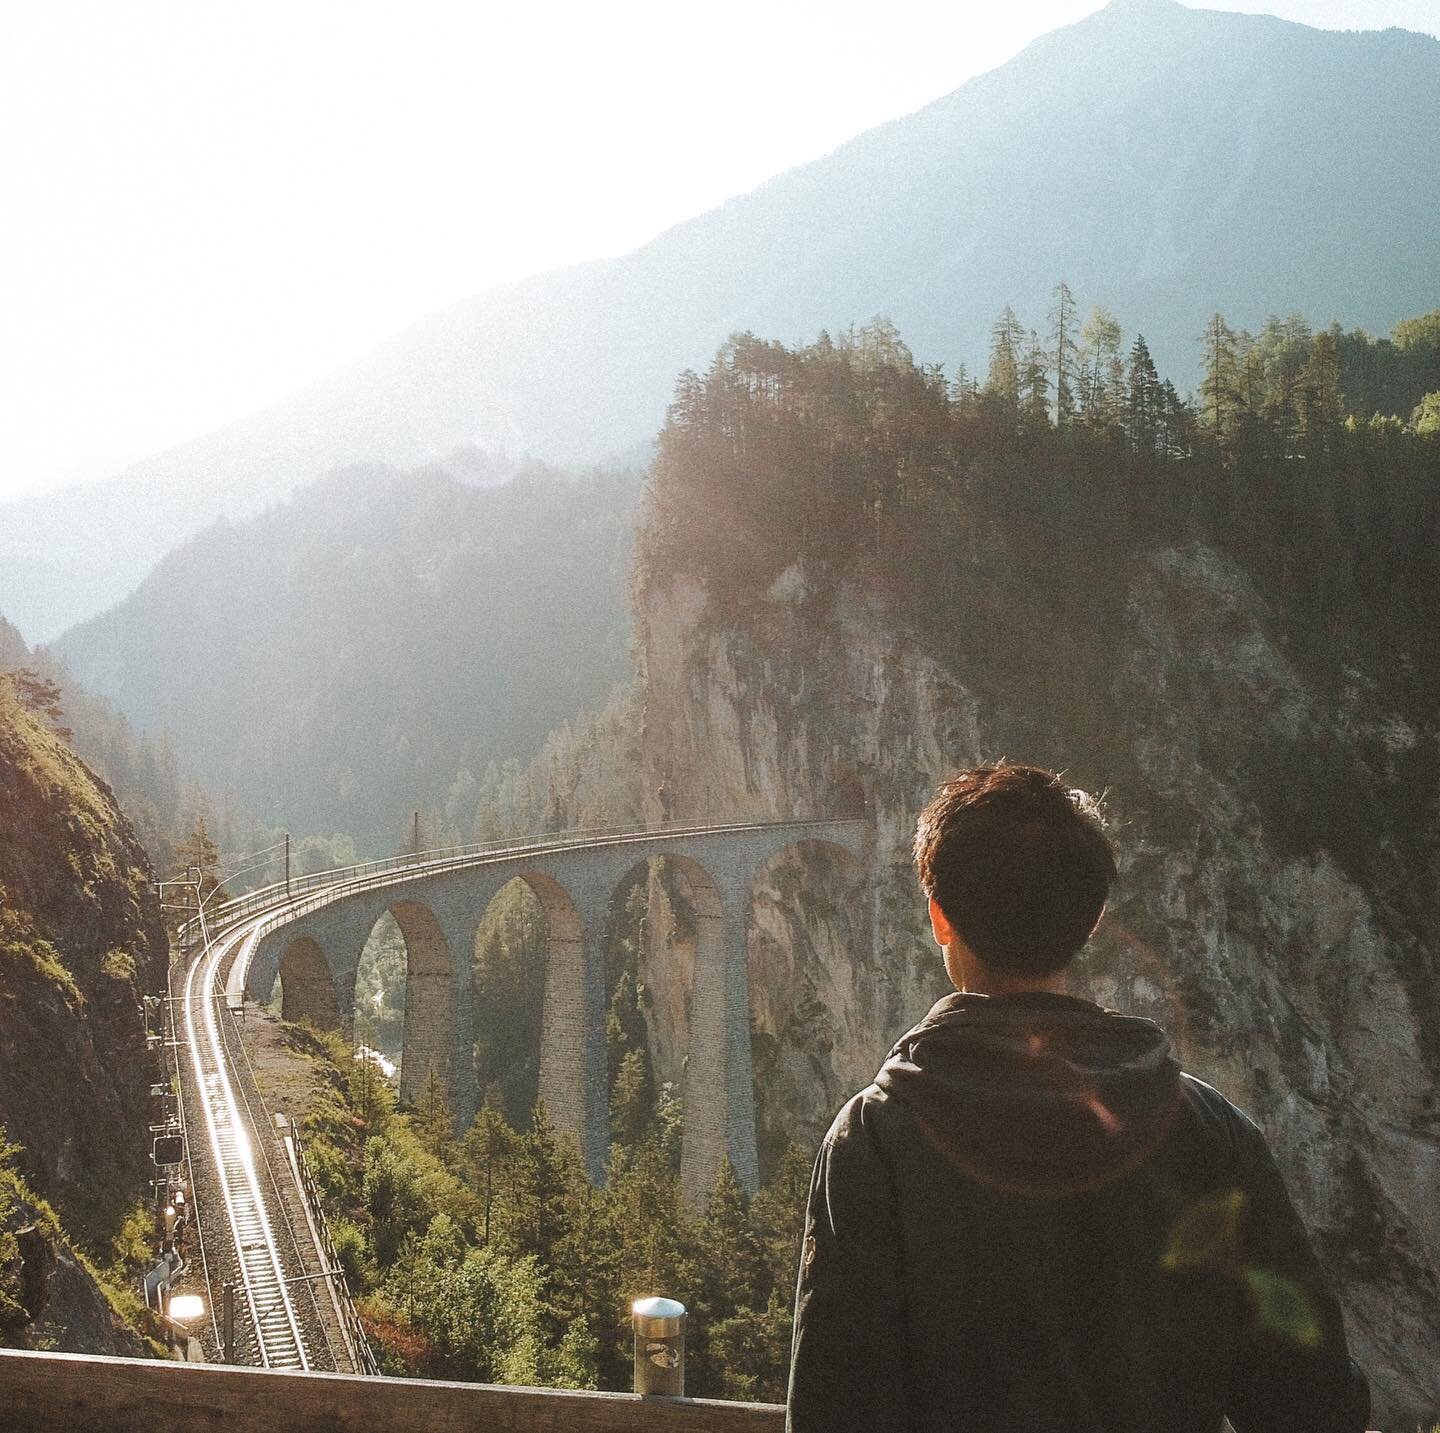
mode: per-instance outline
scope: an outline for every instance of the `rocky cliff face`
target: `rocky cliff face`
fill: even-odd
[[[0,1168],[0,1345],[135,1357],[154,1352],[146,1340],[121,1318],[81,1256],[65,1236],[53,1212],[6,1169]]]
[[[1083,650],[1063,606],[1018,589],[994,613],[957,612],[943,655],[863,592],[817,588],[794,566],[737,620],[687,576],[652,576],[640,591],[639,630],[645,698],[643,757],[651,817],[703,818],[710,813],[772,817],[849,814],[862,799],[874,838],[867,871],[820,847],[774,863],[755,890],[748,937],[762,1149],[788,1136],[814,1142],[843,1098],[869,1080],[888,1045],[945,989],[907,854],[917,808],[948,770],[1003,755],[1068,770],[1078,785],[1108,791],[1123,877],[1107,921],[1075,976],[1076,991],[1165,1022],[1190,1069],[1215,1083],[1262,1122],[1344,1294],[1355,1350],[1375,1384],[1376,1416],[1407,1427],[1440,1411],[1440,1042],[1433,1022],[1440,992],[1436,773],[1440,723],[1392,672],[1369,670],[1363,648],[1342,674],[1316,671],[1295,643],[1297,620],[1212,550],[1199,546],[1127,557],[1083,625],[1102,634]]]
[[[21,707],[0,680],[0,1125],[20,1151],[14,1163],[30,1189],[53,1204],[68,1234],[89,1250],[104,1250],[129,1209],[146,1194],[150,1144],[148,1088],[157,1068],[146,1047],[140,997],[163,986],[167,946],[147,860],[109,791],[58,738]],[[57,1226],[47,1256],[37,1245],[24,1267],[50,1271],[45,1282],[62,1291],[78,1268]],[[85,1340],[85,1315],[76,1304],[78,1349],[110,1350],[110,1344]],[[51,1318],[70,1319],[65,1301],[48,1300]],[[17,1229],[31,1222],[19,1211]]]

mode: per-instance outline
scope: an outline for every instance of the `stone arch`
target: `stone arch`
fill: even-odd
[[[895,981],[877,965],[866,868],[860,858],[845,846],[820,838],[804,838],[775,851],[754,871],[744,915],[747,1006],[759,1170],[767,1178],[780,1152],[791,1139],[813,1148],[843,1100],[872,1079],[895,1013],[886,1006]]]
[[[348,971],[349,1006],[343,1004],[356,1047],[364,1046],[374,1054],[400,1065],[403,1061],[406,977],[409,954],[405,938],[388,907],[373,920],[356,921],[364,929],[355,931],[355,958]],[[400,963],[397,980],[395,962],[397,944]]]
[[[388,907],[399,928],[406,944],[406,981],[403,1047],[400,1075],[400,1098],[413,1101],[423,1092],[432,1069],[440,1076],[451,1099],[455,1095],[454,1038],[457,994],[455,968],[449,945],[434,913],[424,904],[411,900],[397,900]]]
[[[330,968],[318,943],[310,937],[300,935],[288,943],[279,959],[278,972],[282,995],[281,1016],[286,1021],[308,1021],[319,1029],[335,1029],[341,1025],[336,989]]]

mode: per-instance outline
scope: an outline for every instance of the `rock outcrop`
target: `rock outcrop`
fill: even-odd
[[[4,1171],[0,1171],[0,1345],[133,1357],[151,1354],[152,1346],[120,1316],[84,1260],[63,1233],[52,1211]]]
[[[0,678],[0,1127],[17,1150],[10,1159],[28,1191],[53,1205],[60,1221],[39,1219],[18,1200],[4,1211],[24,1271],[18,1282],[50,1310],[51,1326],[35,1320],[39,1333],[74,1351],[114,1351],[108,1314],[84,1312],[100,1292],[78,1293],[89,1280],[65,1236],[93,1251],[105,1251],[130,1209],[146,1196],[150,1162],[151,1083],[160,1068],[146,1045],[142,995],[163,990],[167,945],[146,857],[109,791],[48,727],[23,708]]]

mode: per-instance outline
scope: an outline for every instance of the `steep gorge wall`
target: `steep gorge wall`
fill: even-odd
[[[1262,1122],[1344,1294],[1356,1352],[1375,1383],[1377,1417],[1404,1423],[1440,1412],[1440,1049],[1437,1045],[1437,722],[1359,654],[1343,674],[1341,700],[1295,650],[1295,622],[1214,551],[1200,546],[1127,558],[1082,624],[1102,634],[1081,644],[1074,614],[1019,588],[1003,605],[1003,635],[984,612],[957,612],[943,655],[864,592],[819,589],[797,565],[737,617],[687,576],[650,577],[640,594],[644,787],[651,817],[848,815],[862,795],[873,833],[874,928],[858,874],[823,852],[799,852],[772,865],[755,891],[748,934],[761,1150],[791,1136],[813,1144],[840,1102],[871,1077],[886,1048],[946,987],[918,898],[908,852],[916,809],[948,770],[1003,755],[1067,770],[1078,785],[1105,790],[1121,851],[1122,879],[1107,922],[1075,976],[1078,993],[1158,1018],[1172,1031],[1189,1068],[1215,1083]]]
[[[151,1105],[148,1090],[159,1069],[146,1047],[141,995],[163,989],[167,945],[146,857],[109,791],[58,738],[18,704],[0,681],[0,1126],[20,1150],[14,1165],[30,1190],[53,1205],[68,1236],[101,1256],[129,1210],[148,1193]],[[59,1228],[45,1233],[48,1254],[36,1244],[35,1267],[25,1277],[54,1283],[53,1297],[32,1289],[31,1303],[49,1308],[37,1337],[55,1338],[76,1351],[132,1350],[117,1336]],[[4,1213],[23,1224],[28,1206],[18,1197]]]

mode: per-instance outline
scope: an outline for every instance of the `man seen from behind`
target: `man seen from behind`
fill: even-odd
[[[873,1083],[845,1104],[824,1140],[812,1177],[799,1279],[787,1426],[793,1433],[970,1430],[987,1433],[1219,1433],[1227,1416],[1238,1433],[1363,1433],[1369,1390],[1348,1354],[1340,1311],[1259,1127],[1209,1085],[1181,1071],[1160,1026],[1065,993],[1065,972],[1097,926],[1116,872],[1112,849],[1094,802],[1041,769],[1003,763],[966,772],[942,786],[920,817],[914,850],[934,934],[954,989],[897,1043]]]

